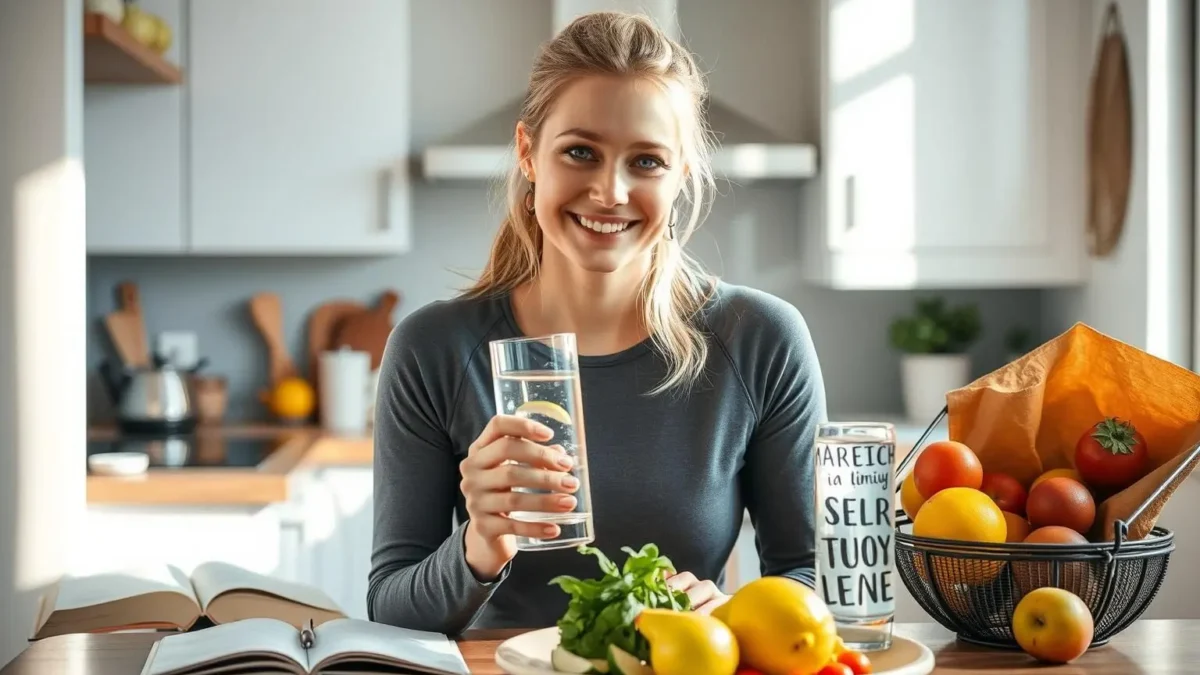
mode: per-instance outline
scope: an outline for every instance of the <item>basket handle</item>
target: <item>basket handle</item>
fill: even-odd
[[[927,427],[923,433],[914,445],[912,449],[896,469],[895,478],[895,491],[898,495],[902,488],[902,480],[899,478],[904,475],[909,465],[914,462],[926,440],[937,426],[948,413],[948,406],[943,406],[941,411]]]
[[[1128,523],[1137,521],[1150,504],[1154,503],[1167,487],[1175,483],[1184,472],[1196,461],[1197,455],[1200,455],[1200,442],[1187,452],[1187,458],[1178,464],[1168,477],[1160,483],[1134,511],[1129,515],[1128,520],[1116,519],[1114,523],[1114,551],[1119,551],[1122,544],[1127,537],[1129,528]]]

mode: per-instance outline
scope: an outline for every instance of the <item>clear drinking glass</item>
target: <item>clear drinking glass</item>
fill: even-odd
[[[516,537],[518,550],[534,551],[573,547],[594,542],[594,531],[588,475],[585,431],[575,334],[563,333],[538,337],[505,339],[490,342],[494,390],[497,414],[514,414],[528,417],[550,428],[554,435],[543,444],[561,446],[575,461],[570,473],[579,480],[574,511],[568,512],[511,512],[508,517],[523,521],[559,525],[559,536],[552,538]],[[549,490],[514,487],[515,491],[545,495]]]
[[[896,438],[893,424],[871,422],[831,422],[819,425],[815,441],[817,585],[838,626],[839,634],[849,648],[864,651],[885,650],[891,646],[897,584],[894,559],[894,471]]]

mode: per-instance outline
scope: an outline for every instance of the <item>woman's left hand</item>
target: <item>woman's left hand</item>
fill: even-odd
[[[729,600],[731,596],[724,594],[712,580],[699,580],[692,572],[680,572],[666,578],[666,582],[669,588],[686,592],[689,597],[693,611],[707,614],[720,605]]]

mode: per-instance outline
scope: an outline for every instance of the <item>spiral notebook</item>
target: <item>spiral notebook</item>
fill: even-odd
[[[427,673],[433,675],[469,675],[467,665],[456,643],[443,634],[400,628],[374,622],[355,619],[337,619],[299,629],[283,621],[266,618],[254,618],[218,625],[193,632],[168,635],[154,644],[140,675],[229,675],[260,672],[291,673],[298,675],[344,675],[367,673]]]

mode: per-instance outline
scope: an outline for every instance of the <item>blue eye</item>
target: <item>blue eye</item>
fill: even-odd
[[[665,168],[666,164],[657,158],[650,156],[642,156],[636,160],[638,168],[645,170],[653,170],[659,168]],[[645,164],[641,162],[649,162],[649,164]]]
[[[574,159],[586,161],[595,158],[590,148],[583,146],[572,146],[566,150],[565,154],[566,154]]]

